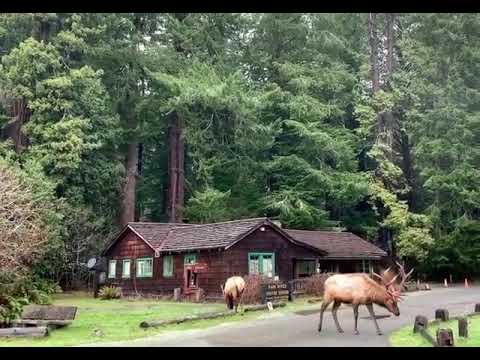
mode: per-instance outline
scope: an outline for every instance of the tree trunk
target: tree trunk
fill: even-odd
[[[28,108],[26,100],[24,98],[14,99],[11,109],[12,120],[5,124],[1,130],[1,135],[2,140],[11,139],[14,144],[14,148],[17,153],[20,153],[28,144],[28,138],[23,134],[22,129],[23,125],[28,122],[31,114]]]
[[[385,47],[387,51],[386,60],[385,65],[386,63],[385,73],[386,71],[384,84],[388,84],[391,76],[393,72],[394,62],[394,42],[395,44],[394,32],[395,14],[389,13],[391,14],[386,14],[386,18],[385,39]]]
[[[126,175],[122,193],[122,204],[120,218],[120,222],[122,227],[126,226],[128,222],[132,222],[135,221],[136,191],[137,170],[138,164],[138,142],[135,135],[127,145],[126,164]],[[136,126],[136,119],[134,113],[128,112],[127,126],[129,130],[134,130]]]
[[[171,118],[168,134],[168,147],[169,151],[168,162],[168,174],[169,178],[168,197],[168,204],[167,211],[169,222],[183,222],[182,211],[184,203],[184,190],[185,186],[184,167],[185,150],[184,139],[184,120],[177,112],[173,112]]]
[[[379,76],[378,56],[379,44],[377,33],[377,14],[373,13],[369,13],[368,24],[369,39],[370,53],[370,68],[372,83],[372,90],[374,94],[380,89]]]

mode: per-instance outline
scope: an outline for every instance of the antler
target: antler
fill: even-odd
[[[398,274],[392,279],[388,282],[386,282],[384,277],[374,272],[372,272],[373,275],[377,277],[381,280],[383,285],[387,287],[394,283],[399,275]],[[389,267],[388,269],[383,272],[387,274],[390,269]]]
[[[402,280],[400,284],[400,289],[403,289],[403,287],[405,283],[409,276],[413,273],[414,269],[413,267],[410,272],[407,274],[405,274],[405,272],[404,268],[401,264],[396,261],[397,266],[398,265],[401,277],[402,277]]]

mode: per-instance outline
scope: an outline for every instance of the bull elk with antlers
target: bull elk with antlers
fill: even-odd
[[[374,322],[378,335],[382,335],[373,310],[373,303],[385,308],[392,313],[399,317],[400,313],[397,303],[401,300],[401,291],[408,277],[412,274],[413,269],[406,275],[402,265],[397,262],[400,272],[392,278],[389,277],[390,268],[385,271],[382,276],[375,273],[372,274],[379,279],[380,283],[376,282],[366,274],[362,273],[344,274],[333,275],[326,280],[324,286],[324,298],[320,312],[320,320],[318,328],[319,333],[322,329],[323,315],[326,308],[333,302],[332,314],[338,333],[343,333],[337,318],[337,312],[342,303],[353,305],[355,324],[355,335],[360,334],[357,327],[358,317],[358,309],[361,304],[366,306]],[[395,283],[399,275],[402,279],[398,287]]]

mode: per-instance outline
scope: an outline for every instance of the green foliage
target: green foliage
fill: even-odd
[[[229,212],[228,205],[231,192],[222,192],[211,188],[207,188],[202,191],[196,191],[194,195],[189,199],[184,212],[186,217],[190,222],[197,223],[204,223],[219,222],[228,219]]]
[[[393,73],[389,83],[385,85],[385,48],[379,50],[381,90],[371,94],[367,14],[281,14],[121,13],[0,14],[0,123],[4,130],[16,120],[12,105],[20,101],[30,110],[21,129],[30,143],[19,153],[11,151],[11,139],[0,144],[0,158],[28,180],[34,200],[47,204],[41,216],[50,231],[39,261],[30,267],[35,275],[70,285],[86,279],[85,260],[99,251],[118,228],[118,219],[126,173],[127,144],[139,143],[142,150],[136,179],[136,209],[141,220],[165,221],[168,186],[168,133],[173,112],[184,121],[185,149],[185,214],[190,222],[207,222],[266,215],[278,218],[291,228],[326,229],[336,225],[375,241],[387,229],[398,256],[420,263],[426,272],[444,269],[472,272],[477,258],[476,229],[480,206],[480,151],[479,14],[402,14],[396,16]],[[379,14],[379,31],[385,24],[385,15]]]
[[[105,286],[100,289],[99,294],[100,299],[104,300],[119,299],[121,296],[121,289],[117,287],[111,286]]]

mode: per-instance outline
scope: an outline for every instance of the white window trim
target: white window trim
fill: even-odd
[[[125,279],[129,279],[131,276],[131,260],[129,259],[126,259],[122,260],[122,278]],[[129,264],[129,269],[128,276],[126,276],[125,271],[125,263],[128,262]]]
[[[152,257],[147,257],[143,258],[140,258],[136,259],[136,277],[139,278],[152,278],[153,276],[153,268],[154,266]],[[144,261],[146,260],[150,260],[151,262],[151,271],[149,274],[145,275],[139,275],[139,271],[140,267],[138,266],[140,261]]]
[[[116,278],[116,266],[117,260],[110,260],[109,262],[108,273],[108,277],[109,279],[113,279]],[[113,265],[113,275],[112,272],[112,263]]]
[[[174,259],[173,255],[164,255],[163,259],[162,260],[162,276],[165,278],[172,278],[174,275]],[[165,260],[167,257],[171,259],[171,270],[172,270],[170,275],[166,275],[165,272]]]

